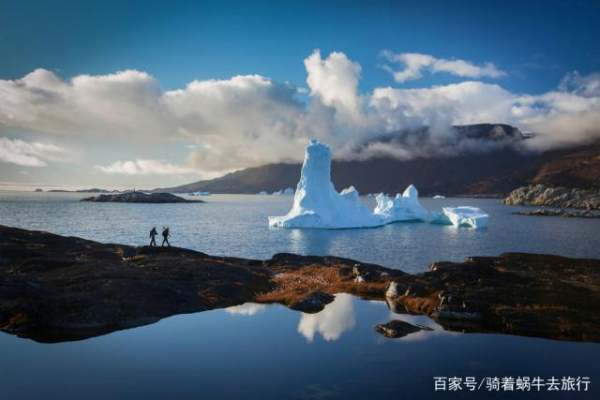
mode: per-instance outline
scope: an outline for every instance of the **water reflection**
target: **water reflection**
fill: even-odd
[[[344,333],[353,329],[357,324],[355,306],[358,299],[349,294],[341,293],[335,295],[335,299],[320,312],[312,314],[302,313],[296,329],[310,344],[314,341],[316,335],[320,334],[326,342],[337,341]],[[406,314],[390,308],[390,304],[383,301],[372,300],[363,302],[372,304],[378,308],[389,308],[388,320],[398,319],[416,325],[426,326],[433,329],[433,331],[422,331],[411,334],[399,339],[403,341],[414,341],[425,340],[433,335],[446,334],[457,334],[452,332],[447,332],[438,324],[426,316]],[[232,315],[253,316],[269,309],[270,305],[249,302],[241,305],[226,308],[225,312]]]
[[[462,333],[443,330],[443,327],[427,316],[423,315],[415,315],[399,313],[390,310],[389,315],[389,319],[391,320],[395,319],[404,321],[413,325],[428,327],[432,329],[431,331],[423,330],[413,333],[397,339],[398,340],[404,342],[413,342],[427,340],[434,336],[443,335],[459,335]]]
[[[289,231],[289,242],[291,250],[294,253],[300,254],[321,255],[332,254],[332,242],[341,231],[317,229],[294,229]]]
[[[241,305],[225,308],[225,311],[230,314],[248,316],[252,316],[258,313],[266,310],[268,306],[264,304],[254,303],[248,302],[250,303],[245,303]]]
[[[319,332],[325,341],[335,341],[339,339],[343,333],[353,328],[356,323],[353,297],[348,294],[337,294],[333,302],[327,305],[321,312],[314,314],[310,314],[302,313],[297,329],[299,333],[305,337],[308,342],[313,342],[315,335]]]

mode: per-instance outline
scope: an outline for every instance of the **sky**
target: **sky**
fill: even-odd
[[[401,157],[439,156],[437,148],[451,154],[448,125],[484,122],[508,123],[539,134],[531,146],[537,150],[583,142],[599,138],[600,114],[600,23],[600,1],[456,1],[324,1],[314,2],[142,1],[0,1],[0,189],[105,187],[112,188],[167,186],[215,177],[232,170],[274,162],[301,159],[307,138],[317,138],[329,144],[339,158],[383,156]],[[430,144],[417,148],[372,142],[375,136],[426,125],[434,128]]]

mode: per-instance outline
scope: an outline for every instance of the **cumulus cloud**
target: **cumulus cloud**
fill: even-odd
[[[63,80],[50,71],[42,69],[38,69],[19,80],[0,80],[0,130],[4,127],[60,135],[111,135],[123,138],[134,136],[150,139],[154,133],[168,134],[172,126],[162,104],[159,87],[155,79],[143,72],[130,70],[118,72],[114,74],[96,76],[84,75],[77,76],[69,81]]]
[[[132,175],[197,175],[201,172],[191,167],[176,165],[166,162],[158,160],[144,159],[138,159],[131,161],[118,161],[106,166],[96,166],[97,169],[105,173],[111,174]]]
[[[46,167],[48,161],[70,161],[70,154],[64,149],[55,145],[51,144],[36,142],[29,142],[18,139],[11,139],[4,137],[0,137],[0,161],[28,167]]]
[[[41,150],[40,143],[78,140],[159,144],[176,141],[187,147],[188,155],[182,160],[162,161],[142,158],[123,161],[109,160],[96,168],[106,173],[132,175],[193,175],[204,176],[267,163],[301,159],[307,138],[317,138],[330,144],[338,157],[385,155],[403,158],[452,154],[449,145],[458,151],[487,148],[483,143],[457,141],[451,125],[491,122],[512,124],[539,134],[529,142],[532,147],[543,148],[580,142],[598,137],[598,117],[600,109],[600,75],[569,74],[554,90],[536,95],[513,93],[499,85],[474,80],[483,77],[501,77],[504,73],[492,64],[476,65],[467,61],[439,59],[427,54],[385,52],[384,56],[392,66],[401,62],[406,68],[396,72],[399,82],[418,78],[424,71],[449,73],[470,79],[459,83],[421,88],[377,87],[368,92],[358,92],[362,67],[342,52],[334,52],[324,56],[317,49],[304,60],[308,93],[290,84],[277,82],[260,75],[235,76],[229,79],[193,81],[180,89],[164,91],[156,79],[142,71],[128,70],[106,75],[81,75],[65,80],[48,70],[38,69],[20,79],[0,81],[0,135],[13,136],[16,131],[45,138],[34,143],[2,142],[2,160],[25,165],[42,165],[51,160],[53,149]],[[390,135],[401,135],[404,140],[389,140]],[[430,127],[426,135],[420,127]],[[414,131],[410,137],[405,136],[406,131]],[[383,134],[388,140],[377,140]]]
[[[308,57],[303,61],[307,72],[307,83],[313,96],[317,96],[322,102],[325,105],[333,107],[352,116],[356,116],[359,108],[358,86],[361,70],[361,66],[357,63],[350,61],[344,53],[336,52],[332,52],[327,58],[322,59],[320,51],[316,50]]]
[[[459,59],[449,59],[437,58],[431,55],[419,53],[395,53],[385,49],[381,54],[384,59],[393,64],[402,64],[405,68],[401,70],[396,70],[388,64],[384,64],[383,68],[392,74],[395,80],[400,83],[421,78],[424,69],[434,73],[443,72],[465,78],[481,78],[485,77],[494,78],[499,78],[505,76],[505,72],[497,68],[493,63],[487,62],[481,65],[477,65],[465,60]]]

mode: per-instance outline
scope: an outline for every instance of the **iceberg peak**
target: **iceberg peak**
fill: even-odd
[[[268,220],[271,227],[291,228],[313,228],[334,229],[375,227],[401,221],[422,221],[461,226],[484,227],[487,221],[487,214],[480,210],[471,207],[445,208],[442,213],[431,213],[420,204],[417,189],[413,184],[409,185],[401,195],[397,194],[393,199],[382,193],[376,196],[377,205],[372,211],[360,200],[358,191],[352,185],[338,193],[331,180],[331,149],[313,138],[307,145],[300,179],[297,185],[291,210],[285,216],[270,216]]]

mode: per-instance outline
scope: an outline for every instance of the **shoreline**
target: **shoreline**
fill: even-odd
[[[278,303],[299,311],[313,313],[321,311],[336,293],[348,293],[365,299],[384,300],[393,312],[427,315],[448,330],[467,332],[490,332],[580,341],[600,341],[600,260],[571,258],[540,254],[508,253],[495,257],[469,257],[463,262],[436,262],[431,265],[429,271],[415,275],[377,265],[339,257],[301,256],[287,253],[277,254],[267,260],[220,257],[182,248],[152,248],[100,243],[84,239],[0,226],[0,329],[9,333],[43,342],[84,339],[118,330],[149,324],[169,316],[232,306],[247,302]]]

